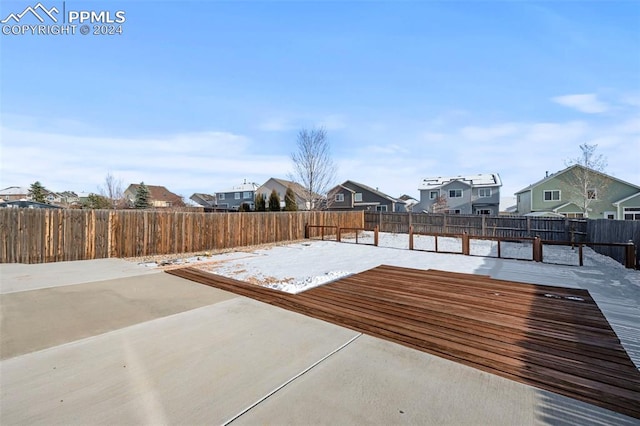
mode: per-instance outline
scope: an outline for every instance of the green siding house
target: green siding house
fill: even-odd
[[[522,215],[545,212],[561,214],[565,217],[599,219],[640,220],[640,186],[635,185],[576,164],[556,173],[547,176],[543,179],[515,193],[517,200],[517,213]]]

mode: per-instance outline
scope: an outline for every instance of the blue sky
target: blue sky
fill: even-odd
[[[607,173],[640,186],[640,2],[398,1],[191,1],[83,2],[66,0],[65,10],[126,11],[122,35],[0,35],[1,186],[27,186],[39,179],[49,190],[97,191],[108,172],[125,182],[162,185],[188,198],[193,192],[213,193],[241,183],[244,179],[261,183],[272,177],[286,178],[292,170],[290,157],[299,129],[325,126],[338,168],[335,184],[351,178],[395,196],[405,193],[418,198],[418,185],[424,177],[498,172],[503,180],[502,195],[507,196],[550,173],[564,168],[566,160],[578,156],[580,143],[598,144],[598,151],[609,159]],[[38,2],[1,1],[0,20]],[[42,1],[43,6],[62,8],[62,1]]]

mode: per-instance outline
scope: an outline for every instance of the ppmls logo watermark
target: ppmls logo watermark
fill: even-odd
[[[2,27],[1,31],[3,36],[46,35],[123,35],[123,25],[126,21],[126,12],[122,10],[68,10],[66,2],[48,7],[39,2],[33,6],[29,5],[23,11],[14,11],[1,20]]]

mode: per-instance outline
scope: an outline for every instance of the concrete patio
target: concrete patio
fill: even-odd
[[[344,328],[156,271],[151,271],[122,260],[113,259],[41,265],[0,264],[3,292],[1,299],[0,423],[4,425],[37,424],[313,424],[638,424],[638,420],[588,404],[541,390]]]

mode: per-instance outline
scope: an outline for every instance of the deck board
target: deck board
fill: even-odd
[[[494,374],[599,406],[640,419],[640,374],[597,305],[586,290],[520,283],[493,279],[487,276],[440,271],[411,269],[382,265],[377,267],[295,295],[230,279],[192,268],[174,269],[168,273],[245,296],[426,352]]]

